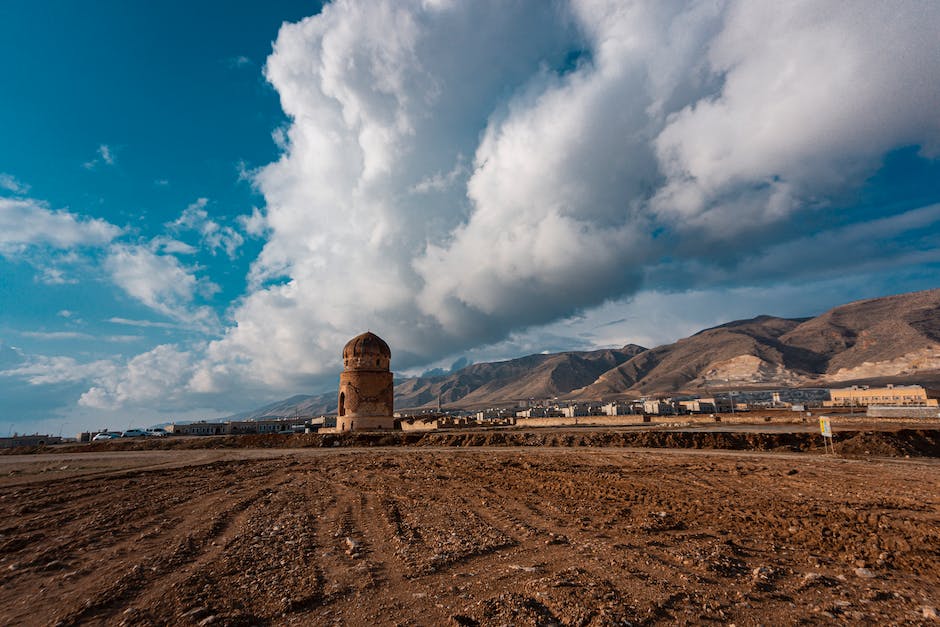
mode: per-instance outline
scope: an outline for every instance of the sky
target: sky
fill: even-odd
[[[811,316],[848,301],[940,286],[940,5],[930,0],[792,2],[575,0],[374,0],[150,3],[7,0],[0,4],[0,431],[64,433],[224,416],[296,394],[335,390],[345,341],[367,329],[389,341],[397,376],[540,352],[667,343],[715,324],[760,315]]]

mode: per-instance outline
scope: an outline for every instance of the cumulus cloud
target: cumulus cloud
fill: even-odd
[[[0,172],[0,189],[5,190],[14,194],[19,195],[27,194],[30,190],[30,186],[21,182],[11,175],[9,174]]]
[[[22,252],[31,247],[44,246],[59,249],[67,249],[80,246],[98,246],[106,244],[117,237],[122,233],[121,229],[104,220],[84,217],[65,210],[52,210],[42,203],[29,199],[14,199],[0,197],[0,255],[9,256]]]
[[[210,295],[218,289],[213,283],[197,279],[193,271],[182,264],[175,256],[157,253],[150,246],[135,244],[115,244],[109,250],[103,266],[115,284],[130,296],[150,308],[168,317],[183,323],[208,330],[215,326],[215,316],[209,308],[194,306],[193,302],[198,294]]]
[[[176,255],[191,255],[197,252],[195,248],[174,238],[161,235],[138,244],[119,240],[124,230],[104,220],[84,216],[65,210],[52,210],[44,203],[33,199],[0,197],[0,256],[24,260],[36,267],[35,282],[53,286],[77,284],[80,276],[100,276],[102,272],[118,287],[135,300],[183,325],[204,331],[214,331],[218,323],[215,313],[208,307],[195,305],[195,300],[209,298],[220,289],[212,281],[196,276],[199,268],[183,264]],[[228,230],[219,226],[198,211],[183,214],[198,228],[213,249],[221,247],[232,253],[242,239],[236,232],[234,240]],[[130,341],[131,336],[115,336],[117,341]]]
[[[328,3],[320,14],[282,27],[264,69],[290,122],[272,133],[282,156],[265,167],[239,170],[264,197],[265,206],[240,219],[241,229],[266,241],[250,270],[248,291],[229,311],[234,323],[202,351],[168,346],[141,356],[134,372],[155,369],[154,384],[206,395],[255,384],[277,390],[332,382],[344,341],[367,328],[391,341],[397,369],[415,368],[464,353],[476,362],[487,355],[608,343],[630,323],[621,310],[645,295],[782,281],[788,273],[811,281],[832,277],[817,266],[846,267],[826,241],[863,247],[873,258],[859,273],[935,259],[937,247],[925,235],[909,250],[879,244],[938,226],[936,207],[885,207],[882,223],[861,226],[844,208],[892,150],[914,146],[924,161],[940,155],[940,38],[940,5],[912,1],[850,3],[820,0],[768,4],[737,1],[626,2],[619,0],[432,2],[410,0]],[[199,281],[170,252],[165,248],[114,246],[106,263],[116,282],[137,300],[179,321],[192,314]],[[208,216],[207,199],[198,199],[172,224],[178,233],[194,232],[209,250],[235,256],[242,235]],[[122,375],[95,386],[82,403],[110,407],[133,399],[133,377]],[[839,220],[818,219],[825,232],[805,233],[807,218],[838,212]],[[692,323],[683,318],[666,325],[682,335]],[[636,338],[656,340],[651,330]]]
[[[331,4],[318,16],[282,27],[265,71],[291,121],[282,134],[284,153],[277,162],[251,172],[267,206],[252,222],[257,233],[263,218],[268,241],[251,271],[252,288],[232,314],[238,323],[209,348],[201,376],[208,388],[229,377],[257,377],[282,386],[296,374],[318,375],[335,369],[337,348],[351,334],[370,327],[398,346],[397,362],[406,367],[494,341],[654,285],[666,258],[707,275],[716,271],[706,251],[733,236],[758,242],[776,228],[783,239],[801,239],[796,216],[824,210],[860,185],[890,149],[915,144],[926,158],[935,156],[940,136],[935,104],[940,101],[940,76],[939,8],[921,3],[795,2],[767,6],[741,2],[632,2],[589,0],[536,4],[387,2]],[[720,271],[746,274],[746,261],[757,252],[739,238]]]
[[[886,216],[798,235],[764,244],[758,248],[745,251],[745,261],[737,267],[710,263],[700,258],[675,258],[647,266],[644,283],[668,290],[708,289],[791,281],[797,279],[824,280],[852,275],[864,275],[940,263],[940,249],[936,245],[936,230],[940,225],[940,204],[933,204]]]
[[[158,402],[162,404],[167,404],[185,394],[187,387],[186,381],[192,358],[191,354],[170,345],[160,345],[149,351],[133,358],[119,369],[113,369],[96,378],[95,384],[80,397],[79,404],[86,407],[98,409],[113,409],[129,403],[137,404]]]
[[[15,367],[0,371],[0,377],[11,377],[23,379],[31,385],[51,385],[86,381],[113,372],[115,367],[112,362],[104,360],[82,363],[70,357],[60,356],[37,356],[24,357],[24,362]]]
[[[173,238],[163,236],[159,236],[152,239],[149,246],[152,250],[161,252],[166,254],[189,255],[195,255],[198,251],[195,247],[191,245]]]
[[[266,224],[264,216],[257,207],[253,207],[251,214],[238,216],[237,220],[244,232],[253,237],[259,237],[265,234],[266,228]]]
[[[147,407],[149,415],[157,408],[179,408],[180,399],[187,399],[181,404],[188,405],[191,399],[187,382],[191,369],[191,354],[172,346],[162,345],[126,361],[118,359],[102,359],[84,362],[65,356],[29,355],[0,341],[0,387],[7,389],[11,382],[22,382],[16,394],[21,395],[22,385],[39,387],[57,396],[75,394],[75,384],[88,386],[85,392],[76,394],[80,407],[101,411],[115,409],[128,404]]]
[[[473,155],[486,117],[505,104],[507,86],[523,85],[539,75],[544,64],[562,65],[577,34],[562,5],[539,8],[493,3],[423,5],[385,2],[376,4],[340,3],[325,6],[321,15],[282,28],[265,70],[293,121],[284,134],[286,152],[279,162],[257,170],[253,182],[266,198],[264,217],[268,241],[249,275],[254,287],[234,313],[239,323],[210,348],[203,373],[206,387],[223,384],[226,377],[259,377],[273,385],[288,385],[290,381],[334,370],[338,349],[352,333],[370,326],[400,346],[399,359],[410,350],[414,360],[465,341],[418,308],[416,297],[423,283],[412,263],[430,241],[441,242],[460,224],[471,208],[464,193],[470,168],[465,155]],[[512,40],[511,52],[497,46]]]
[[[47,285],[72,285],[78,283],[78,279],[72,276],[69,276],[63,268],[50,266],[47,266],[40,269],[39,274],[35,275],[35,280],[40,283]]]
[[[682,229],[736,231],[774,222],[838,194],[875,171],[885,153],[902,145],[920,145],[924,155],[936,157],[940,148],[940,122],[934,111],[940,99],[940,84],[926,77],[937,77],[940,44],[934,34],[940,18],[940,6],[933,3],[862,3],[804,1],[770,4],[741,2],[729,6],[722,28],[706,50],[710,73],[725,77],[721,89],[711,97],[694,101],[673,114],[655,141],[658,158],[668,180],[653,199],[655,211],[679,220]]]
[[[170,225],[178,231],[195,231],[200,235],[201,241],[213,255],[222,249],[230,259],[235,257],[238,249],[244,242],[244,238],[232,227],[225,225],[220,225],[217,221],[210,218],[206,207],[208,203],[208,198],[199,198],[185,209],[179,218]]]

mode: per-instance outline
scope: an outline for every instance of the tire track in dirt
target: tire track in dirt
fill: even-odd
[[[109,622],[119,614],[134,618],[139,612],[133,607],[138,596],[155,587],[167,577],[173,578],[176,573],[190,565],[210,560],[218,551],[219,539],[255,503],[273,492],[273,488],[251,486],[244,490],[228,490],[208,504],[204,502],[197,508],[187,501],[183,506],[188,510],[173,527],[148,538],[154,547],[169,547],[169,549],[149,551],[150,558],[130,564],[120,562],[110,581],[99,572],[94,574],[95,578],[86,589],[94,591],[78,609],[59,618],[57,624],[66,625],[85,623],[93,619]],[[202,516],[207,505],[214,514],[208,517]],[[239,495],[248,491],[248,497]],[[117,545],[119,551],[126,547]],[[85,588],[79,580],[79,587]]]
[[[166,570],[178,567],[194,552],[220,532],[231,515],[247,506],[251,499],[240,498],[240,494],[257,488],[228,488],[227,467],[219,466],[207,477],[202,478],[201,485],[214,487],[213,492],[228,491],[209,505],[214,516],[205,517],[205,497],[165,489],[168,484],[175,487],[186,484],[185,470],[165,476],[145,474],[138,491],[127,491],[118,503],[104,501],[96,495],[92,502],[85,501],[77,511],[75,507],[63,508],[55,518],[66,521],[55,532],[54,541],[18,557],[17,568],[6,569],[13,581],[4,580],[4,595],[17,592],[29,583],[18,579],[31,571],[48,573],[47,582],[33,598],[42,608],[59,609],[48,621],[69,624],[86,621],[100,614],[107,615],[112,606],[127,603],[143,587]],[[34,621],[38,619],[34,606],[25,608],[19,618]],[[53,595],[55,602],[40,602],[43,594]],[[137,557],[142,554],[149,557],[142,560]]]
[[[502,451],[336,451],[121,475],[113,491],[87,491],[88,484],[52,481],[38,486],[0,488],[0,545],[11,549],[0,556],[0,624],[196,624],[206,621],[224,625],[349,624],[566,624],[757,623],[771,616],[783,623],[865,622],[883,624],[917,622],[922,604],[937,605],[940,490],[935,464],[814,459],[811,464],[788,457],[612,451]],[[107,546],[93,550],[101,529],[107,529]],[[45,568],[57,545],[61,564]]]
[[[265,479],[266,485],[238,518],[228,525],[228,531],[185,570],[161,584],[167,592],[139,600],[140,612],[151,606],[158,614],[175,616],[175,623],[198,622],[212,616],[233,624],[258,624],[279,616],[301,611],[317,603],[321,595],[319,573],[314,563],[316,519],[305,506],[309,497],[305,480],[289,470],[282,477],[283,465],[271,467]]]

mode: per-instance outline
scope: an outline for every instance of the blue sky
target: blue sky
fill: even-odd
[[[22,2],[14,0],[0,5],[0,57],[3,69],[0,106],[0,172],[7,176],[6,195],[39,199],[47,207],[105,220],[125,230],[123,241],[136,243],[166,234],[167,228],[189,206],[205,197],[207,210],[219,224],[229,225],[264,202],[239,172],[275,159],[279,153],[271,133],[286,122],[275,92],[260,72],[282,22],[317,12],[317,2],[224,3],[198,2],[129,3],[104,1],[90,7],[70,1]],[[0,346],[18,348],[25,354],[69,355],[84,362],[140,353],[157,344],[190,340],[199,333],[173,320],[154,319],[153,311],[87,267],[91,262],[55,264],[73,251],[47,250],[0,257]],[[248,237],[233,257],[200,247],[187,261],[218,290],[199,299],[223,315],[230,302],[244,292],[249,264],[260,249],[260,240]],[[4,386],[0,412],[17,430],[61,407],[61,397],[35,386],[11,381]],[[63,394],[77,399],[82,383],[62,383]],[[82,256],[100,257],[101,251],[81,251]],[[192,240],[193,232],[178,237]]]
[[[308,2],[226,3],[223,17],[216,2],[160,2],[133,6],[123,2],[97,2],[92,10],[78,2],[12,2],[0,6],[0,51],[2,55],[4,96],[0,101],[0,170],[28,187],[28,195],[60,209],[104,219],[127,230],[129,239],[156,237],[192,203],[207,197],[209,211],[220,220],[229,221],[263,203],[247,181],[239,181],[239,168],[262,164],[278,157],[271,132],[285,121],[274,90],[264,80],[260,71],[281,23],[316,11],[319,5]],[[114,293],[113,286],[84,281],[50,290],[35,288],[33,268],[9,258],[3,260],[5,294],[3,323],[14,325],[28,317],[32,325],[54,328],[63,324],[58,312],[67,308],[89,324],[111,317],[147,317],[148,311]],[[223,265],[210,254],[197,256],[220,289],[211,302],[222,308],[244,290],[247,267],[259,244],[249,240],[243,253]]]
[[[850,300],[939,286],[940,128],[940,8],[931,3],[792,3],[777,7],[740,2],[346,2],[132,3],[10,2],[0,6],[0,430],[54,432],[225,415],[295,394],[334,388],[344,339],[368,328],[389,340],[399,374],[533,352],[668,342],[713,324],[763,313],[805,317]]]

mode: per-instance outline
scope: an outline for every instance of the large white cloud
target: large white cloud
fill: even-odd
[[[255,183],[265,196],[268,242],[251,272],[255,288],[234,312],[237,324],[211,349],[202,381],[210,389],[226,377],[258,377],[280,386],[292,379],[334,370],[339,349],[350,335],[369,327],[391,340],[400,359],[423,359],[437,351],[458,348],[466,339],[444,329],[436,317],[419,311],[416,296],[424,283],[412,264],[430,241],[443,241],[472,209],[465,195],[468,171],[461,170],[475,151],[488,116],[504,105],[511,91],[541,75],[544,62],[562,63],[576,34],[563,6],[545,5],[533,12],[527,4],[482,3],[339,3],[326,6],[321,15],[282,28],[265,70],[293,121],[286,133],[287,149],[281,160],[255,173]]]
[[[937,156],[940,146],[940,83],[936,80],[940,71],[940,4],[928,2],[824,2],[806,0],[781,3],[740,2],[729,7],[723,28],[706,49],[711,73],[725,77],[720,91],[689,104],[673,116],[655,142],[661,166],[668,179],[653,201],[656,210],[677,220],[686,230],[731,232],[765,225],[840,193],[877,169],[885,152],[904,145],[921,145],[924,155]]]
[[[940,150],[940,4],[920,2],[636,2],[593,0],[562,2],[345,1],[328,4],[319,15],[282,27],[265,71],[291,121],[276,133],[284,152],[279,160],[253,173],[253,182],[265,197],[266,209],[252,217],[252,231],[268,238],[250,273],[250,289],[231,311],[234,323],[193,362],[192,391],[212,394],[248,382],[286,390],[336,372],[339,349],[347,338],[369,327],[387,338],[395,350],[397,368],[415,366],[595,307],[604,302],[672,282],[663,269],[678,268],[686,275],[677,283],[753,281],[778,277],[770,266],[775,256],[813,244],[799,228],[801,217],[837,205],[877,170],[886,152],[914,144],[930,159]],[[169,287],[163,292],[136,291],[141,301],[187,300]],[[782,240],[766,254],[759,249],[771,234]],[[841,231],[845,241],[860,241],[855,231]],[[930,221],[935,212],[927,209],[913,217]],[[721,245],[722,267],[710,260]]]
[[[188,352],[171,345],[160,345],[149,351],[131,359],[123,367],[100,370],[96,373],[94,385],[80,397],[79,404],[86,407],[101,409],[112,409],[128,404],[172,405],[175,401],[186,396],[188,391],[187,380],[191,370],[192,355]]]

